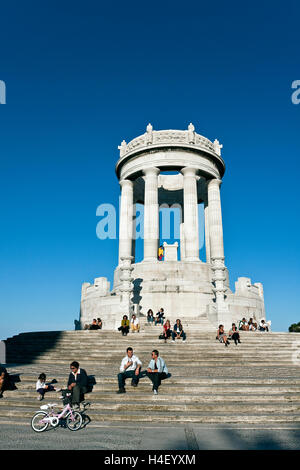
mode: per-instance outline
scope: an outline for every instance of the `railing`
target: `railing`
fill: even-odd
[[[198,134],[194,130],[194,126],[190,123],[188,130],[169,130],[153,131],[152,127],[149,123],[146,133],[132,140],[127,144],[124,140],[118,148],[120,149],[120,159],[129,153],[137,150],[137,149],[149,146],[149,147],[164,144],[184,144],[202,148],[220,156],[222,145],[220,145],[218,139],[212,142],[208,139]]]

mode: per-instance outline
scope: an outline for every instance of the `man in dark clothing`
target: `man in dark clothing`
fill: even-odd
[[[175,339],[182,338],[183,342],[187,341],[186,340],[186,335],[183,329],[180,319],[177,319],[173,329],[172,336],[172,342],[175,342]]]
[[[79,363],[75,361],[70,364],[71,370],[68,381],[68,388],[72,393],[72,405],[79,407],[79,404],[83,397],[84,393],[87,393],[88,379],[87,374],[85,370],[79,367]]]
[[[155,321],[155,325],[159,324],[158,323],[163,325],[164,321],[163,321],[165,317],[164,316],[164,309],[162,308],[158,311],[160,312],[157,312]]]
[[[100,327],[97,322],[96,319],[93,319],[93,321],[91,325],[89,326],[89,330],[96,330],[100,329]]]
[[[9,375],[5,367],[0,364],[0,398],[4,397],[3,396],[3,392],[6,390],[13,390],[16,388],[11,380]]]

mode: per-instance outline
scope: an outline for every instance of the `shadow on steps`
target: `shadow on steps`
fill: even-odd
[[[43,353],[52,351],[56,347],[57,343],[62,337],[64,332],[60,331],[49,331],[45,332],[38,332],[22,333],[16,336],[9,338],[4,341],[6,346],[6,364],[30,364],[40,357]]]

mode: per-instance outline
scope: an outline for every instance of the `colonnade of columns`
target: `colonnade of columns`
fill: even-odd
[[[220,191],[221,180],[214,178],[206,182],[207,189],[204,202],[206,262],[211,265],[213,288],[220,321],[226,321],[226,316],[228,312],[228,307],[225,301],[225,294],[226,290],[225,283],[226,277],[225,272],[222,219]],[[199,261],[199,226],[198,215],[197,172],[195,168],[186,167],[182,169],[183,181],[183,203],[184,221],[181,225],[180,230],[181,259],[185,261]],[[133,181],[124,179],[120,181],[121,189],[121,200],[119,234],[119,265],[122,272],[121,279],[124,283],[122,288],[124,300],[130,305],[131,280],[130,273],[132,269],[131,264],[133,258],[132,253],[135,225],[133,221]],[[159,238],[158,172],[159,168],[149,168],[144,171],[145,188],[144,203],[144,262],[157,261]]]
[[[184,221],[181,225],[181,256],[187,261],[199,261],[199,236],[198,203],[196,169],[187,167],[182,169],[183,179],[183,205]],[[220,263],[224,258],[223,235],[220,193],[221,179],[212,179],[207,181],[207,192],[204,204],[205,230],[206,262],[213,266]],[[158,168],[149,168],[144,171],[145,188],[144,203],[144,261],[157,261],[159,239],[159,216],[158,193],[158,177],[160,172]],[[131,180],[124,179],[120,181],[121,189],[121,201],[119,231],[119,264],[122,257],[131,257],[134,237],[133,208],[133,184]],[[218,279],[222,277],[218,272]]]

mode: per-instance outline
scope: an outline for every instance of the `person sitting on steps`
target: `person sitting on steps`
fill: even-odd
[[[17,388],[16,387],[11,379],[11,378],[5,367],[0,364],[0,398],[3,398],[3,392],[6,390],[14,390]]]
[[[122,331],[122,336],[127,336],[127,335],[129,332],[129,320],[127,315],[124,315],[122,320],[121,322],[121,326],[117,329],[120,331]]]
[[[170,322],[169,320],[166,320],[165,324],[163,326],[163,332],[164,342],[166,343],[168,338],[169,339],[172,335],[172,332]]]
[[[231,339],[234,340],[236,347],[238,343],[241,343],[240,339],[240,335],[236,326],[234,322],[232,325],[231,331],[230,329],[229,334],[229,338],[227,339]]]
[[[54,391],[58,392],[62,389],[58,388],[56,388],[50,383],[46,384],[46,374],[42,373],[41,373],[38,378],[37,382],[36,383],[36,390],[38,394],[38,398],[37,398],[39,401],[44,399],[44,396],[46,392]]]
[[[263,331],[263,332],[267,331],[268,333],[269,329],[268,325],[265,321],[265,320],[262,319],[259,325],[259,331]]]
[[[153,350],[151,354],[151,360],[149,364],[147,369],[146,374],[151,381],[152,381],[153,385],[152,389],[155,395],[159,394],[158,393],[158,389],[161,383],[161,380],[167,378],[168,374],[168,370],[164,360],[160,357],[159,358],[159,353],[157,350]]]
[[[73,361],[70,365],[70,369],[71,371],[69,375],[68,384],[67,386],[68,390],[72,392],[72,403],[73,407],[78,409],[80,407],[80,403],[84,398],[84,393],[87,393],[88,381],[87,373],[83,368],[79,368],[79,364],[77,361]]]
[[[224,327],[223,325],[219,325],[218,332],[217,330],[217,335],[216,340],[217,338],[220,342],[225,344],[225,347],[229,346],[230,344],[228,340],[226,333],[225,335]]]
[[[155,327],[158,324],[162,324],[163,326],[164,314],[164,309],[162,308],[161,307],[158,313],[157,311],[155,322]]]
[[[96,330],[100,329],[99,325],[97,324],[97,320],[95,319],[93,319],[92,323],[89,327],[89,330]]]
[[[131,331],[132,333],[137,332],[139,333],[140,329],[139,319],[137,318],[135,314],[132,315],[131,324]]]
[[[131,347],[128,347],[126,351],[127,355],[122,359],[120,368],[120,372],[118,375],[118,380],[119,390],[115,393],[121,394],[126,393],[125,386],[125,382],[127,378],[131,378],[131,384],[134,388],[138,386],[139,379],[142,363],[137,356],[135,356]]]
[[[154,315],[152,310],[150,308],[147,313],[147,322],[151,324],[154,322]]]
[[[174,344],[175,340],[176,339],[180,339],[181,337],[184,343],[186,340],[186,335],[183,329],[180,319],[177,319],[172,332],[172,341]]]
[[[248,323],[249,327],[249,331],[256,331],[257,329],[257,323],[253,321],[253,318],[250,318]]]
[[[239,330],[248,331],[249,331],[249,325],[246,319],[247,318],[243,318],[239,323]]]

